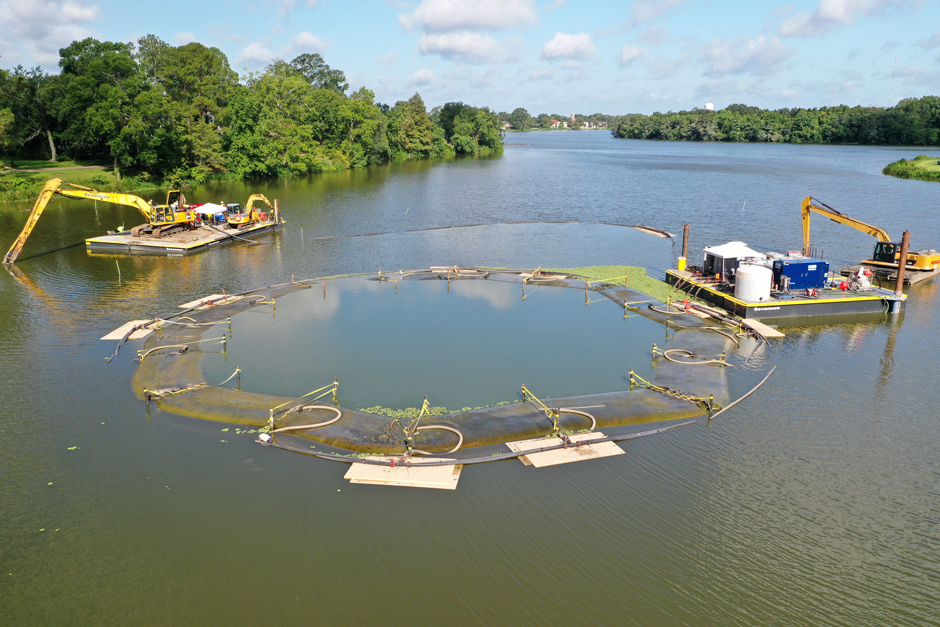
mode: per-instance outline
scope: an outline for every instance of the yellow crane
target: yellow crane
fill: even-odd
[[[56,194],[70,198],[94,200],[134,207],[146,218],[147,223],[133,228],[132,235],[150,234],[155,237],[160,237],[173,231],[192,226],[196,219],[196,212],[186,209],[184,195],[178,190],[168,191],[166,205],[155,205],[135,195],[99,191],[91,188],[65,182],[60,179],[50,179],[45,183],[21,232],[3,259],[3,265],[13,264],[18,256],[49,201]]]
[[[888,268],[897,268],[900,258],[900,242],[893,242],[887,232],[879,227],[873,226],[850,217],[835,209],[808,195],[801,203],[802,213],[803,254],[808,256],[810,252],[810,217],[812,212],[825,216],[837,223],[844,224],[875,237],[878,241],[875,246],[871,259],[862,261],[863,264]],[[932,271],[940,267],[940,254],[935,250],[922,250],[915,252],[908,252],[906,265],[909,270]]]

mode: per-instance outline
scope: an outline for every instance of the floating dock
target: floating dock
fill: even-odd
[[[902,296],[899,301],[893,291],[882,288],[875,288],[870,291],[856,292],[832,288],[819,288],[815,296],[806,295],[803,290],[786,293],[772,292],[768,299],[760,302],[749,302],[735,298],[733,286],[688,271],[672,269],[666,271],[666,282],[696,298],[703,300],[742,318],[761,320],[772,319],[865,314],[881,314],[892,310],[895,305],[903,310],[907,296]]]
[[[182,230],[160,237],[145,235],[133,236],[130,230],[86,239],[86,245],[90,251],[126,254],[142,254],[178,256],[201,252],[215,246],[238,241],[246,237],[277,229],[281,225],[272,218],[237,230],[228,228],[223,224],[216,226],[203,225],[191,230]]]

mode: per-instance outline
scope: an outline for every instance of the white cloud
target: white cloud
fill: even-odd
[[[24,49],[35,63],[55,68],[59,59],[58,50],[69,45],[74,41],[83,39],[94,34],[87,24],[98,19],[100,8],[96,5],[89,5],[81,0],[1,0],[0,5],[0,52],[4,57],[4,64],[29,62],[28,58],[24,59],[20,46]]]
[[[179,32],[174,35],[173,40],[173,45],[178,47],[183,46],[190,43],[196,42],[197,40],[196,36],[191,32]]]
[[[555,70],[548,68],[538,68],[529,73],[529,77],[531,80],[538,81],[546,80],[554,78],[555,74]]]
[[[318,0],[265,0],[264,4],[272,4],[276,6],[281,16],[287,16],[303,6],[313,9],[318,4]]]
[[[421,69],[407,79],[406,86],[410,88],[426,86],[432,84],[436,79],[435,73],[427,69]]]
[[[637,0],[632,7],[632,19],[634,24],[650,20],[657,17],[672,8],[686,1],[687,0]]]
[[[630,65],[634,61],[641,58],[646,55],[647,49],[633,45],[623,46],[620,55],[618,59],[618,63],[622,68]]]
[[[650,46],[658,46],[668,41],[669,37],[668,31],[666,29],[660,22],[652,25],[646,30],[637,35],[637,39],[646,43]]]
[[[381,64],[386,64],[393,65],[398,63],[399,57],[398,53],[393,52],[386,55],[377,56],[376,61]]]
[[[794,51],[786,46],[776,37],[766,38],[762,35],[753,39],[741,38],[733,41],[716,37],[698,48],[698,57],[706,65],[704,76],[718,76],[728,74],[748,74],[765,76],[777,73],[783,63],[794,55]]]
[[[410,14],[399,14],[399,25],[411,31],[416,25],[426,32],[461,31],[476,29],[505,30],[536,23],[537,19],[534,0],[425,0]]]
[[[798,13],[782,23],[779,30],[780,35],[787,37],[810,37],[820,35],[841,25],[847,25],[855,23],[859,18],[866,17],[880,12],[902,8],[919,0],[820,0],[819,4],[812,14]]]
[[[290,48],[294,54],[299,53],[322,53],[325,48],[325,42],[319,37],[314,35],[308,31],[303,31],[290,40]]]
[[[929,50],[935,48],[940,47],[940,31],[937,31],[929,37],[923,40],[915,42],[915,45],[921,48]]]
[[[543,46],[541,58],[545,60],[561,59],[576,60],[586,60],[592,58],[597,52],[588,34],[584,33],[576,34],[568,34],[557,32],[555,37]]]
[[[897,70],[897,75],[904,78],[904,84],[907,85],[928,87],[934,89],[940,88],[940,70],[925,70],[920,66],[905,65]]]
[[[241,51],[236,60],[237,65],[246,65],[250,67],[257,67],[261,65],[266,65],[276,56],[261,44],[257,43],[251,43]]]
[[[421,54],[436,54],[449,59],[461,59],[473,62],[488,63],[496,62],[503,54],[502,46],[491,37],[480,33],[462,31],[462,32],[422,35],[419,41],[418,49]]]
[[[552,10],[557,9],[566,4],[568,0],[553,0],[548,2],[544,5],[547,10]]]

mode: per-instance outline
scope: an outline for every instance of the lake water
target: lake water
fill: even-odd
[[[940,185],[885,177],[879,171],[890,162],[936,149],[664,143],[616,140],[603,132],[509,134],[502,157],[437,163],[408,163],[300,180],[220,185],[189,191],[191,201],[243,201],[251,191],[278,198],[289,223],[262,246],[230,246],[187,258],[90,256],[83,239],[136,220],[128,209],[61,200],[51,203],[13,271],[0,273],[0,420],[0,625],[184,625],[437,624],[784,625],[940,625],[940,404],[935,393],[939,283],[914,285],[903,318],[790,329],[754,366],[779,368],[760,392],[713,422],[627,443],[625,456],[536,470],[513,461],[467,468],[455,492],[350,485],[342,479],[347,466],[260,447],[220,425],[149,409],[131,394],[133,345],[107,365],[115,344],[97,339],[126,321],[169,312],[192,298],[316,276],[458,264],[529,268],[613,264],[668,268],[677,252],[668,240],[593,222],[642,223],[680,233],[684,222],[692,225],[691,250],[739,239],[762,251],[800,248],[799,203],[806,194],[896,235],[911,229],[915,246],[940,246]],[[870,253],[871,237],[816,217],[812,240],[838,268]],[[312,238],[465,224],[577,220],[584,224],[504,225],[328,240]],[[30,204],[0,206],[0,244],[8,246],[24,223]]]

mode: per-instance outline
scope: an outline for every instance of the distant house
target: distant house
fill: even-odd
[[[503,121],[502,123],[502,127],[504,130],[508,130],[513,128],[512,124],[511,123],[507,121]]]
[[[561,123],[562,122],[556,119],[552,119],[551,122],[551,128],[556,129],[560,128]]]
[[[601,128],[601,129],[609,127],[608,126],[608,122],[604,121],[601,121],[597,123],[597,128]]]

